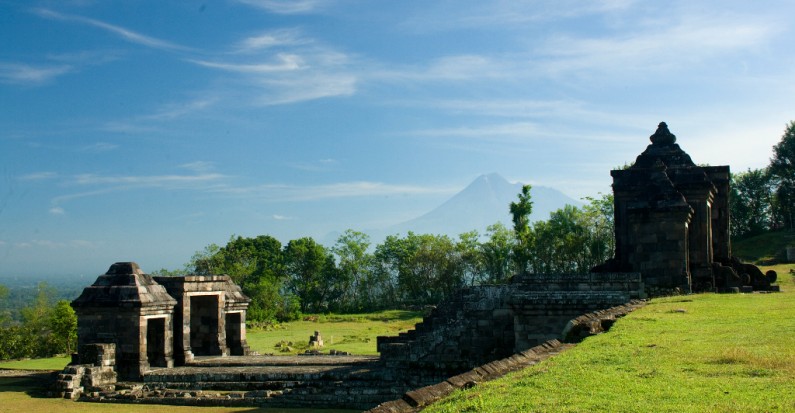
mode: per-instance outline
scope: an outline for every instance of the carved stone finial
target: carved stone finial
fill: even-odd
[[[670,132],[666,123],[664,122],[660,122],[656,131],[650,138],[652,144],[657,145],[670,145],[675,143],[676,139],[675,135]]]

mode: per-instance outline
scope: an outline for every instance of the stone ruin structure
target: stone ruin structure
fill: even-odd
[[[118,379],[140,381],[147,372],[154,368],[165,368],[183,365],[198,356],[212,356],[245,355],[249,353],[245,331],[246,310],[250,301],[228,276],[153,277],[144,273],[135,262],[120,262],[114,264],[78,297],[71,304],[75,310],[78,321],[78,353],[73,356],[72,366],[83,366],[82,371],[102,371],[102,377],[87,378],[90,387],[101,387]],[[79,369],[72,367],[70,380],[74,382]],[[75,390],[78,382],[61,390]]]
[[[516,274],[509,284],[463,288],[439,305],[412,330],[393,337],[378,337],[377,347],[381,357],[354,356],[331,349],[327,356],[314,349],[305,356],[251,356],[245,338],[245,315],[249,301],[228,276],[150,277],[134,263],[116,263],[72,304],[78,316],[78,353],[60,376],[59,390],[65,397],[76,398],[85,390],[82,400],[196,405],[369,409],[378,412],[412,412],[448,393],[537,362],[592,334],[607,330],[617,318],[640,306],[647,296],[698,291],[728,291],[776,290],[774,272],[765,273],[732,257],[729,235],[729,166],[697,166],[675,141],[666,124],[661,122],[649,145],[629,168],[612,171],[614,196],[616,256],[586,274]],[[318,349],[323,343],[317,331],[309,339]],[[139,382],[133,385],[118,383],[116,378]]]
[[[731,255],[729,198],[730,194],[730,172],[728,166],[698,166],[676,143],[676,136],[670,132],[665,122],[661,122],[654,134],[650,136],[651,143],[629,168],[612,171],[614,199],[615,257],[593,271],[640,271],[649,294],[660,295],[675,292],[687,293],[742,288],[769,289],[776,278],[775,273],[764,274],[755,266],[742,263]]]

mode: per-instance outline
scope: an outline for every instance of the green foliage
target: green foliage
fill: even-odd
[[[789,246],[795,246],[795,231],[782,230],[763,233],[758,235],[735,241],[732,245],[732,251],[733,255],[745,261],[759,263],[775,261],[785,253],[785,248]]]
[[[791,121],[787,126],[780,142],[773,147],[773,157],[771,160],[769,169],[776,187],[775,193],[776,197],[775,207],[776,213],[783,221],[785,227],[792,229],[795,228],[795,121]]]
[[[795,297],[790,283],[785,293],[729,295],[706,294],[653,300],[646,306],[617,321],[608,333],[591,337],[553,358],[493,381],[481,383],[470,389],[456,392],[448,398],[423,410],[427,412],[603,412],[748,412],[795,411],[792,384],[795,380],[795,336],[787,333],[795,326]]]
[[[9,291],[8,287],[0,284],[0,303],[3,305],[0,305],[0,327],[6,326],[11,320],[10,310],[9,309],[6,301],[9,295]]]
[[[481,264],[481,273],[480,282],[492,284],[505,283],[513,273],[514,263],[513,254],[515,239],[514,234],[501,223],[497,223],[487,227],[487,233],[488,239],[479,245],[480,258]]]
[[[335,265],[333,256],[321,245],[316,243],[310,236],[296,240],[290,241],[284,250],[285,270],[287,277],[287,290],[299,298],[302,312],[317,312],[328,311],[331,302],[335,300],[340,291],[339,274]]]
[[[613,255],[615,244],[613,229],[613,199],[611,195],[603,195],[599,198],[586,198],[590,203],[581,208],[568,205],[551,213],[549,220],[537,222],[530,227],[515,232],[513,255],[522,257],[515,258],[517,272],[530,271],[537,273],[586,273],[594,266],[602,263]],[[522,209],[512,207],[512,211]],[[517,239],[520,235],[525,241]],[[520,200],[524,196],[520,193]]]
[[[51,311],[49,315],[49,323],[52,333],[50,337],[54,348],[58,349],[60,353],[70,354],[76,349],[77,339],[77,318],[75,313],[68,301],[62,300],[57,302],[55,306]]]
[[[733,175],[731,183],[730,209],[731,235],[737,239],[740,239],[760,234],[771,229],[773,225],[773,190],[771,176],[766,169],[750,169],[745,172]]]
[[[532,203],[530,192],[532,188],[531,185],[524,185],[521,191],[518,195],[518,200],[510,204],[509,210],[512,216],[516,245],[513,254],[517,272],[522,273],[528,271],[528,264],[531,259],[530,252],[534,242],[533,235],[530,229],[529,217],[532,212]]]
[[[56,295],[55,290],[46,283],[38,283],[36,296],[30,304],[20,309],[21,321],[16,323],[9,323],[0,329],[0,360],[29,357],[47,357],[57,354],[71,353],[74,349],[76,344],[76,316],[68,301],[62,300],[53,305],[53,299]]]
[[[396,281],[398,300],[402,305],[421,305],[438,303],[442,298],[456,289],[464,285],[465,267],[461,261],[462,256],[457,253],[455,244],[449,237],[441,235],[419,234],[409,232],[406,237],[388,236],[384,242],[376,247],[375,257],[381,271],[385,274],[384,278]],[[467,248],[463,245],[461,251]]]
[[[342,234],[331,249],[332,253],[336,256],[340,290],[338,309],[342,311],[359,311],[374,308],[376,303],[370,301],[368,297],[376,298],[374,291],[373,262],[374,256],[368,252],[370,244],[369,235],[349,229]]]

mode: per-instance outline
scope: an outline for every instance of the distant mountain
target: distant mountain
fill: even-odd
[[[487,227],[499,221],[511,229],[512,223],[509,208],[510,203],[516,201],[523,184],[519,183],[512,184],[498,174],[492,173],[478,177],[464,189],[435,209],[417,218],[390,227],[385,230],[385,234],[404,234],[410,231],[418,233],[444,234],[456,238],[459,234],[477,229],[483,235]],[[550,213],[567,205],[582,206],[583,203],[572,198],[555,189],[541,186],[532,186],[531,199],[533,203],[533,210],[530,218],[531,222],[548,219]],[[373,232],[373,241],[382,239]]]

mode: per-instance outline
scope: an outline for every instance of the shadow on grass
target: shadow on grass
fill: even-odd
[[[57,372],[49,372],[32,373],[24,376],[12,377],[0,377],[0,393],[5,392],[22,392],[33,398],[50,398],[49,392],[54,382]]]

